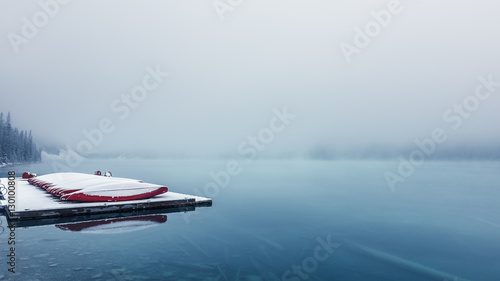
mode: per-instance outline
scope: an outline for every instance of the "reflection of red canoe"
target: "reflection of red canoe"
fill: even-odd
[[[84,222],[56,225],[57,228],[68,231],[84,232],[89,233],[104,234],[121,233],[135,231],[140,230],[154,226],[163,223],[167,221],[167,215],[148,215],[146,216],[142,216],[119,218],[101,220]]]
[[[57,196],[61,196],[61,200],[96,202],[123,201],[143,199],[155,196],[169,191],[167,187],[158,185],[145,183],[141,181],[132,179],[109,177],[77,173],[55,173],[29,179],[27,182],[45,189],[50,193]]]

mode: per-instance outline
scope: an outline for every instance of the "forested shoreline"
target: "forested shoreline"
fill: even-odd
[[[11,116],[9,111],[5,120],[4,119],[4,114],[0,112],[0,165],[36,162],[41,161],[41,150],[37,148],[36,144],[34,143],[31,131],[20,130],[11,126]]]

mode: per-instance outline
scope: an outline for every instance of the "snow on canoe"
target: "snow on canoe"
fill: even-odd
[[[74,192],[89,187],[91,187],[111,182],[132,182],[139,183],[143,181],[121,178],[105,178],[104,182],[102,176],[92,176],[88,178],[68,181],[55,184],[53,184],[45,190],[50,193],[54,195],[58,196]]]
[[[98,202],[121,201],[143,199],[151,197],[167,192],[169,188],[159,185],[145,183],[141,181],[132,179],[108,177],[95,175],[76,173],[55,173],[29,179],[28,182],[32,184],[43,188],[53,195],[61,196],[61,200],[81,201],[90,202]]]
[[[144,216],[121,218],[110,219],[94,221],[84,222],[56,225],[56,227],[63,230],[97,234],[110,234],[123,233],[135,231],[140,230],[158,225],[167,221],[167,215],[147,215],[149,216]]]
[[[144,199],[167,192],[169,188],[159,185],[135,182],[113,182],[111,183],[98,185],[80,190],[72,193],[66,194],[60,197],[61,200],[83,201],[92,202],[115,201],[122,201]]]
[[[28,182],[32,184],[46,189],[55,185],[56,184],[63,184],[69,181],[80,180],[88,179],[92,177],[97,177],[92,175],[79,173],[71,173],[54,173],[35,177],[28,179]]]

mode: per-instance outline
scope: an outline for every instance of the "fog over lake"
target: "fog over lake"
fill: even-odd
[[[497,1],[318,1],[233,1],[233,7],[223,1],[71,1],[66,4],[48,1],[1,1],[0,6],[0,33],[5,37],[0,43],[0,92],[2,96],[0,111],[11,112],[16,127],[32,131],[38,144],[72,148],[86,154],[199,157],[248,156],[237,148],[250,137],[256,137],[266,148],[258,151],[261,157],[308,157],[329,159],[339,157],[393,157],[416,148],[415,140],[431,139],[434,128],[442,128],[448,139],[437,147],[435,157],[499,157],[500,77],[500,37],[496,36],[499,22],[497,11],[500,6]],[[277,109],[295,115],[283,131],[258,134],[268,127]]]

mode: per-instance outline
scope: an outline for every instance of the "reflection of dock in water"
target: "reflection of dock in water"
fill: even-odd
[[[71,223],[54,225],[59,229],[68,231],[98,234],[109,234],[124,233],[141,230],[159,225],[167,221],[167,215],[146,215],[144,216],[138,216],[117,218]]]
[[[82,220],[74,216],[87,216],[103,214],[124,213],[147,214],[146,210],[162,210],[162,213],[173,212],[194,210],[196,206],[212,206],[212,200],[208,198],[172,192],[168,192],[150,198],[138,200],[110,202],[88,202],[62,201],[47,192],[41,188],[34,186],[23,180],[16,181],[15,212],[7,212],[8,204],[7,200],[0,200],[0,205],[6,212],[7,217],[11,221],[22,221],[15,224],[18,225],[38,225],[38,223],[30,223],[29,220],[47,220],[59,218],[65,220],[64,218]],[[7,182],[3,178],[1,182]]]
[[[16,221],[11,221],[17,227],[28,227],[50,225],[54,225],[62,230],[62,228],[58,226],[68,226],[72,224],[84,223],[88,223],[89,227],[93,222],[106,221],[110,220],[113,221],[119,221],[123,219],[156,216],[163,216],[166,218],[167,213],[168,214],[190,212],[195,210],[196,207],[192,206],[185,207],[156,209],[149,209],[131,212],[109,213],[90,214],[86,215],[58,217],[39,219],[24,220]],[[63,229],[69,231],[73,230],[76,231],[77,227],[73,228],[69,227],[73,229]]]

